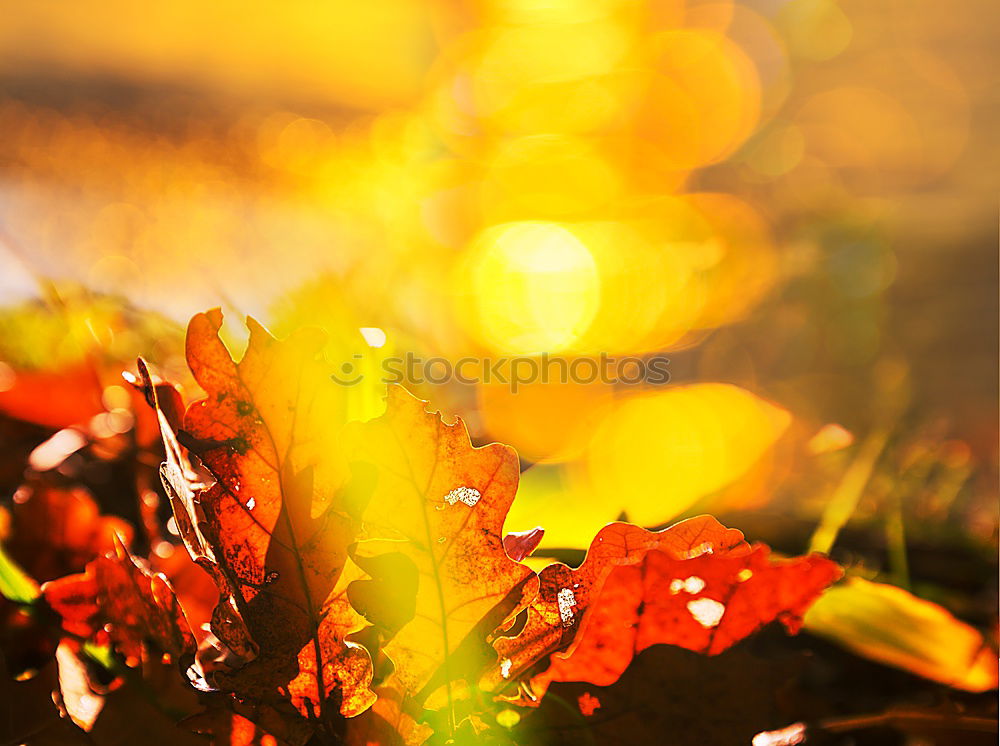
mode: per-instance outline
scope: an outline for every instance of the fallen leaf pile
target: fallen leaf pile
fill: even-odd
[[[135,556],[127,528],[101,515],[86,495],[42,484],[26,488],[8,520],[38,526],[31,511],[65,516],[44,538],[51,550],[32,559],[30,529],[14,533],[7,550],[41,585],[37,602],[29,578],[20,606],[59,621],[48,650],[59,648],[65,669],[64,708],[78,725],[94,719],[75,715],[115,693],[114,680],[83,694],[95,660],[110,656],[125,667],[108,669],[115,680],[169,670],[173,679],[156,684],[187,704],[186,736],[222,744],[391,743],[503,741],[506,720],[545,705],[548,690],[562,681],[588,685],[573,705],[587,718],[603,707],[596,687],[612,687],[644,652],[663,645],[714,657],[773,621],[795,633],[812,603],[842,575],[839,567],[821,554],[783,560],[709,516],[693,517],[656,533],[627,523],[610,523],[596,535],[582,564],[575,568],[556,562],[535,573],[524,561],[541,539],[541,530],[504,531],[519,479],[518,456],[504,444],[474,447],[462,420],[449,424],[402,388],[389,387],[384,414],[366,422],[348,422],[344,388],[331,380],[320,331],[303,330],[280,342],[252,320],[246,352],[237,363],[219,337],[223,317],[218,310],[195,316],[188,327],[187,363],[203,394],[180,414],[175,388],[157,381],[141,360],[135,386],[152,408],[163,442],[161,477],[172,508],[172,522],[189,556],[169,562],[152,550]]]

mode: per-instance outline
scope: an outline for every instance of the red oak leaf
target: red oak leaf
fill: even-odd
[[[44,583],[42,593],[49,606],[60,615],[64,629],[70,634],[99,643],[109,642],[132,665],[136,665],[144,656],[147,644],[153,644],[157,650],[175,658],[192,657],[195,651],[194,638],[186,618],[166,577],[161,574],[153,574],[140,565],[120,541],[116,541],[115,554],[93,560],[84,572]]]
[[[750,547],[738,530],[727,529],[707,515],[681,522],[656,534],[628,524],[612,524],[599,531],[583,563],[576,571],[557,563],[541,571],[539,595],[531,602],[523,629],[512,637],[501,632],[494,644],[499,656],[499,665],[484,676],[484,685],[497,690],[528,675],[535,695],[542,694],[552,680],[577,680],[603,684],[614,682],[638,651],[657,643],[670,643],[708,654],[717,653],[778,617],[794,632],[805,608],[841,574],[837,565],[818,555],[785,562],[770,563],[766,546]],[[534,666],[552,653],[549,668],[531,677]]]
[[[326,718],[331,711],[350,716],[365,710],[375,698],[368,688],[373,670],[366,650],[346,638],[364,623],[351,608],[346,595],[347,549],[358,527],[346,498],[350,475],[337,455],[338,436],[343,416],[342,392],[318,356],[325,340],[320,330],[303,330],[280,343],[251,319],[249,345],[241,361],[235,363],[218,335],[223,318],[218,310],[193,317],[187,335],[188,364],[207,397],[190,404],[183,422],[188,441],[207,472],[207,480],[192,471],[164,413],[159,418],[168,457],[162,472],[180,532],[190,553],[215,579],[222,595],[213,615],[212,630],[227,650],[229,665],[214,672],[213,684],[247,697],[288,702],[305,718]],[[149,392],[148,374],[142,371]]]
[[[710,655],[718,654],[770,622],[778,620],[793,634],[800,628],[803,614],[822,591],[842,575],[839,566],[819,554],[787,560],[773,560],[766,545],[755,545],[751,551],[717,555],[708,553],[685,559],[657,549],[648,552],[640,564],[614,569],[591,607],[579,640],[567,654],[553,654],[550,668],[538,676],[537,681],[586,681],[603,686],[613,683],[628,666],[635,654],[655,644],[669,644]]]
[[[577,636],[586,612],[602,589],[607,577],[616,566],[639,563],[651,548],[661,548],[681,558],[694,550],[720,552],[741,551],[747,548],[741,532],[724,527],[711,517],[703,516],[682,522],[659,533],[654,533],[630,524],[614,523],[604,527],[594,539],[582,565],[575,570],[559,563],[548,566],[540,572],[538,594],[531,600],[523,627],[515,634],[508,630],[500,631],[494,645],[499,657],[499,664],[484,675],[484,688],[496,690],[518,681],[548,655],[569,646]]]

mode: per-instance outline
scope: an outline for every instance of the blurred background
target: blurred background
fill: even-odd
[[[13,417],[57,430],[87,420],[99,438],[128,429],[118,375],[141,352],[169,376],[187,382],[181,344],[184,323],[195,312],[221,304],[234,350],[245,334],[241,316],[251,313],[279,336],[304,323],[330,330],[330,363],[361,355],[372,371],[383,357],[405,353],[448,358],[546,354],[571,360],[605,354],[670,357],[669,385],[529,384],[513,395],[505,385],[414,385],[433,407],[465,417],[477,442],[500,440],[516,447],[523,461],[522,489],[506,528],[547,527],[542,552],[572,558],[607,520],[623,517],[650,527],[707,510],[790,553],[822,548],[861,573],[912,588],[995,631],[997,517],[997,126],[1000,110],[994,35],[1000,12],[995,2],[904,0],[482,0],[466,3],[407,0],[163,3],[35,1],[0,6],[0,408]],[[371,375],[357,393],[357,415],[376,414],[380,387]],[[60,449],[33,466],[59,463]]]

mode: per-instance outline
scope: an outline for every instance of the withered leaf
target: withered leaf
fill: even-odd
[[[579,640],[567,655],[554,655],[549,669],[540,675],[540,681],[589,681],[596,684],[612,684],[637,653],[655,644],[670,644],[708,655],[717,655],[771,621],[778,620],[791,632],[797,632],[806,609],[842,573],[837,565],[819,554],[786,560],[771,560],[767,546],[757,545],[750,550],[718,555],[707,553],[685,559],[659,549],[650,550],[639,564],[614,569],[591,609]]]
[[[574,570],[561,563],[550,564],[539,575],[538,594],[530,601],[524,626],[514,635],[504,630],[494,643],[499,663],[483,676],[483,687],[492,690],[501,690],[519,681],[549,654],[567,648],[576,637],[586,612],[600,592],[608,575],[616,566],[640,562],[650,548],[662,546],[681,556],[695,547],[727,552],[735,547],[744,546],[743,535],[738,531],[726,529],[711,517],[703,516],[682,522],[657,534],[630,524],[614,523],[605,526],[594,539],[582,565]]]
[[[482,639],[534,594],[535,576],[529,568],[511,559],[504,548],[502,526],[516,489],[519,472],[518,458],[511,448],[498,443],[475,449],[461,420],[449,426],[401,387],[390,386],[385,415],[347,430],[351,460],[377,476],[363,515],[364,530],[354,554],[374,579],[351,596],[357,600],[365,591],[364,613],[382,634],[384,652],[396,667],[387,683],[413,704],[434,709],[453,704],[459,682],[470,674],[466,646]],[[409,583],[409,600],[398,597],[382,604],[390,592],[398,593],[400,583]]]
[[[628,524],[612,524],[599,531],[583,563],[576,571],[557,563],[541,571],[539,595],[531,602],[525,626],[516,636],[500,636],[495,643],[500,665],[485,676],[484,685],[497,690],[528,675],[535,696],[543,693],[551,680],[575,680],[608,685],[616,680],[638,651],[657,643],[669,643],[707,654],[718,653],[777,617],[794,630],[807,605],[841,573],[835,564],[820,556],[770,563],[766,546],[749,547],[738,530],[727,529],[707,515],[680,522],[656,534]],[[552,653],[548,668],[532,676],[534,665]]]
[[[160,417],[168,458],[162,472],[182,537],[193,557],[214,575],[222,594],[212,620],[213,633],[245,663],[236,670],[216,672],[215,684],[248,697],[287,700],[304,717],[320,718],[335,710],[350,717],[368,708],[375,696],[368,690],[372,665],[364,647],[347,641],[347,635],[364,624],[347,602],[344,569],[357,526],[345,498],[350,474],[338,456],[338,434],[344,413],[342,395],[319,356],[325,337],[319,330],[303,330],[280,342],[249,318],[250,338],[243,360],[235,362],[219,337],[222,314],[217,310],[193,317],[188,329],[187,360],[206,396],[188,407],[183,429],[200,444],[198,456],[211,477],[203,483],[193,474],[163,412]]]
[[[146,644],[152,643],[159,651],[180,660],[194,655],[195,642],[187,620],[165,575],[151,573],[139,564],[120,541],[116,541],[114,554],[96,559],[89,563],[84,572],[45,583],[42,587],[42,594],[48,605],[60,615],[64,629],[74,636],[101,644],[109,643],[134,666],[144,657]]]

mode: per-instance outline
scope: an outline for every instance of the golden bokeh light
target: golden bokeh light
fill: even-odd
[[[601,80],[615,73],[630,54],[634,43],[623,24],[600,20],[547,24],[502,25],[483,39],[469,61],[469,65],[452,84],[458,105],[463,105],[486,127],[513,134],[524,134],[541,131],[586,132],[607,124],[617,108],[614,82]]]
[[[477,386],[477,407],[484,427],[491,439],[514,445],[522,458],[537,463],[565,462],[579,458],[594,430],[613,398],[613,388],[599,380],[588,383],[580,383],[568,380],[573,361],[565,358],[546,358],[534,361],[540,369],[538,380],[518,386],[515,393],[509,385],[494,382]],[[531,363],[523,363],[520,368],[529,371]],[[576,366],[589,372],[592,366]]]
[[[836,0],[799,0],[795,2],[788,2],[777,14],[777,23],[786,33],[790,50],[795,56],[814,61],[828,60],[842,53],[851,42],[854,33],[852,23]]]
[[[645,226],[641,221],[601,222],[581,224],[577,230],[587,241],[599,271],[602,285],[601,302],[591,324],[573,347],[582,354],[640,352],[667,347],[685,334],[695,322],[702,303],[694,278],[691,247],[679,241],[661,240],[643,233]],[[657,202],[662,206],[676,202],[675,198],[663,198]]]
[[[760,113],[759,83],[753,64],[737,46],[724,37],[714,33],[692,29],[666,31],[652,38],[649,44],[650,70],[637,123],[639,134],[657,145],[664,169],[686,170],[716,162],[732,152],[752,132]]]
[[[486,230],[477,238],[466,257],[457,292],[458,316],[469,323],[473,334],[487,347],[498,352],[525,354],[560,351],[568,348],[584,333],[596,312],[601,294],[600,276],[593,257],[585,244],[569,228],[553,223],[529,221],[499,225]],[[461,291],[469,287],[469,295]]]
[[[537,381],[513,391],[500,384],[412,384],[422,397],[464,415],[477,439],[509,442],[521,452],[533,501],[559,513],[571,493],[594,504],[594,521],[627,512],[633,520],[658,522],[699,506],[766,504],[787,474],[770,469],[767,454],[792,417],[811,433],[833,421],[860,435],[865,429],[831,408],[840,364],[872,367],[890,346],[914,344],[920,334],[886,328],[913,314],[884,312],[896,282],[932,276],[921,297],[937,297],[936,273],[919,268],[907,275],[900,256],[934,230],[944,246],[944,226],[980,226],[989,167],[968,154],[984,142],[988,110],[975,99],[985,89],[974,43],[966,53],[944,36],[979,25],[922,1],[920,14],[848,0],[802,0],[751,4],[734,0],[480,0],[464,6],[395,0],[239,7],[228,1],[210,10],[183,0],[142,14],[122,3],[85,4],[71,17],[48,1],[9,8],[0,30],[0,289],[13,300],[39,293],[39,278],[72,279],[181,319],[221,303],[235,340],[241,314],[255,314],[281,335],[308,323],[330,333],[329,363],[351,362],[375,380],[386,357],[409,352],[454,363],[465,356],[596,361],[601,355],[670,358],[672,380],[654,385]],[[126,333],[99,317],[84,334],[118,345]],[[354,412],[378,410],[378,380],[358,388]],[[385,345],[371,348],[360,329],[383,329]],[[56,360],[77,336],[53,342]]]
[[[502,142],[498,148],[485,174],[482,193],[483,214],[487,219],[500,221],[526,217],[545,218],[559,218],[590,213],[605,206],[619,194],[622,188],[620,173],[592,145],[580,139],[550,135],[536,135]]]
[[[791,417],[787,411],[744,390],[728,384],[700,383],[637,396],[623,400],[599,427],[586,458],[586,474],[592,488],[608,502],[626,511],[630,519],[644,525],[661,524],[680,514],[700,499],[724,487],[744,475],[788,427]]]

